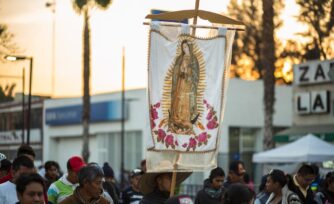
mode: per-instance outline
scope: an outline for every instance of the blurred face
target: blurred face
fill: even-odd
[[[102,194],[103,190],[103,177],[97,177],[91,182],[86,182],[84,186],[84,189],[89,193],[91,197],[96,198],[97,198]]]
[[[183,48],[184,53],[188,55],[190,53],[188,44],[187,43],[183,43],[182,46],[182,50]]]
[[[18,193],[18,198],[21,204],[44,204],[43,187],[40,183],[32,182],[26,186],[25,190],[22,195]]]
[[[57,179],[59,173],[57,168],[55,166],[51,166],[47,171],[46,169],[46,174],[49,178],[53,179]]]
[[[211,186],[213,188],[218,189],[222,187],[224,182],[224,176],[216,176],[218,177],[214,177],[212,181]]]
[[[70,170],[68,171],[68,175],[67,179],[73,184],[79,183],[78,182],[78,173]]]
[[[18,178],[23,174],[27,174],[34,173],[35,169],[33,168],[29,168],[24,166],[20,166],[18,170],[17,171],[13,170],[13,175],[14,181]]]
[[[170,192],[171,186],[172,176],[169,174],[164,174],[160,175],[157,179],[158,185],[159,190],[161,191]]]
[[[304,176],[300,174],[297,174],[297,178],[298,184],[302,187],[306,189],[311,183],[315,180],[316,176],[311,174],[307,175],[304,175]]]
[[[266,189],[269,193],[276,192],[281,189],[279,188],[280,186],[278,182],[274,182],[271,177],[272,176],[268,176],[267,179],[266,185]]]
[[[229,181],[232,183],[236,183],[241,182],[243,181],[243,177],[246,171],[243,165],[242,164],[238,164],[238,172],[230,171],[229,174]]]
[[[138,175],[131,178],[132,187],[136,190],[139,191],[139,181],[142,176],[140,175]]]

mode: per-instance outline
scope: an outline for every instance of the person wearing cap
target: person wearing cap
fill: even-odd
[[[302,164],[295,175],[293,177],[289,182],[288,185],[291,190],[296,193],[304,204],[310,204],[314,203],[314,195],[309,185],[313,182],[317,175],[317,173],[314,168],[310,165],[306,164]]]
[[[78,173],[81,168],[85,166],[86,166],[86,164],[82,159],[81,157],[77,156],[72,156],[67,162],[67,170],[68,170],[67,174],[65,174],[59,179],[56,182],[52,183],[47,192],[48,198],[49,203],[56,204],[60,202],[66,198],[67,197],[73,194],[73,192],[78,185]]]
[[[296,194],[290,190],[289,189],[287,185],[287,179],[283,171],[282,171],[278,169],[272,169],[268,175],[266,184],[266,188],[270,195],[266,203],[267,204],[281,203],[282,204],[289,204],[293,203],[294,204],[298,204],[302,203],[297,194]]]
[[[12,176],[12,179],[2,184],[0,184],[0,204],[14,204],[19,201],[17,195],[16,190],[16,182],[19,177],[24,174],[26,174],[33,173],[35,169],[32,160],[25,156],[21,156],[14,159],[12,166],[11,172]]]
[[[224,187],[227,188],[233,183],[244,183],[244,181],[243,177],[246,171],[245,168],[244,163],[241,161],[232,161],[229,166],[229,172],[227,177],[227,181],[224,183]]]
[[[130,176],[131,186],[130,186],[124,190],[121,194],[121,199],[123,204],[137,204],[142,200],[143,196],[144,195],[140,192],[139,185],[139,181],[144,173],[141,169],[135,169],[131,171]]]
[[[218,167],[212,170],[211,170],[209,178],[204,181],[204,188],[198,192],[195,200],[195,204],[208,204],[206,203],[213,204],[220,204],[223,196],[224,191],[225,193],[225,188],[223,187],[225,175],[225,173],[222,168]]]
[[[139,182],[140,190],[143,194],[144,196],[140,203],[141,204],[164,204],[167,199],[169,198],[171,189],[172,179],[172,173],[170,172],[148,173],[143,174]],[[191,172],[177,172],[176,177],[176,186],[180,185],[183,181],[191,175]]]
[[[87,203],[98,204],[113,204],[112,200],[108,201],[103,195],[103,188],[102,183],[103,185],[104,174],[102,170],[99,166],[95,165],[89,165],[80,169],[78,173],[78,177],[79,185],[75,190],[72,195],[69,196],[59,203],[60,204],[83,204]]]

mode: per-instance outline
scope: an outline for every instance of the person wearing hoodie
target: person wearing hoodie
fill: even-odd
[[[195,204],[219,204],[222,202],[222,198],[225,191],[225,189],[223,185],[224,183],[225,173],[222,168],[218,167],[212,170],[211,170],[209,178],[204,181],[204,185],[203,189],[198,192],[195,200]]]
[[[301,200],[300,199],[297,194],[291,191],[288,187],[287,183],[287,179],[283,171],[276,169],[274,169],[269,172],[267,179],[266,186],[267,191],[271,193],[266,203],[267,204],[278,204],[276,203],[285,204],[302,204]]]

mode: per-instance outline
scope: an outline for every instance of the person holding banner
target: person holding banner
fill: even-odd
[[[139,182],[140,182],[140,189],[144,196],[140,203],[141,204],[164,204],[168,199],[170,195],[172,180],[172,173],[170,172],[157,172],[155,173],[147,173],[143,174]],[[185,179],[189,177],[191,173],[189,172],[178,172],[176,178],[176,183],[175,181],[176,186],[180,185]]]

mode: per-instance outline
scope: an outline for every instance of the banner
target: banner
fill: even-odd
[[[173,158],[168,159],[154,158],[161,154],[166,154],[177,153],[178,157],[177,161],[179,166],[183,164],[180,159],[180,154],[182,154],[182,158],[186,159],[184,154],[188,155],[195,154],[205,160],[209,157],[212,164],[213,155],[216,155],[219,145],[220,130],[222,125],[224,98],[226,88],[231,46],[233,40],[234,32],[227,43],[227,28],[219,28],[218,32],[215,36],[206,38],[194,37],[189,34],[189,26],[182,24],[180,28],[176,32],[175,27],[160,26],[158,22],[151,24],[149,48],[148,77],[149,118],[150,124],[149,136],[147,150],[149,155],[154,155],[152,159],[160,162],[164,161],[165,167],[173,164]],[[158,165],[151,166],[148,160],[148,169],[153,171],[159,169]],[[185,169],[193,169],[193,164],[187,165],[187,160],[184,164]],[[207,162],[198,165],[200,170]]]

